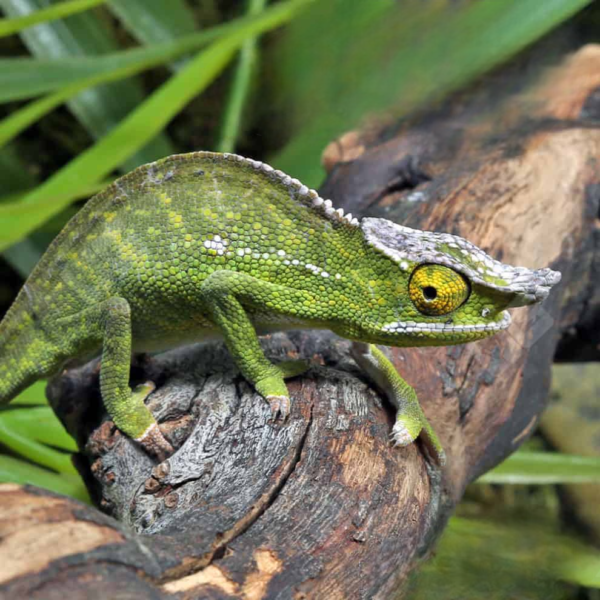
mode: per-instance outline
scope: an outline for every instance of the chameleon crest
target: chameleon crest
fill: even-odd
[[[554,285],[560,281],[560,273],[547,268],[532,270],[525,267],[513,267],[492,258],[477,246],[458,236],[446,233],[431,232],[412,229],[383,219],[365,218],[361,224],[367,240],[375,247],[395,261],[405,271],[423,264],[432,264],[443,265],[460,273],[472,283],[489,287],[511,296],[511,307],[530,305],[544,300]]]

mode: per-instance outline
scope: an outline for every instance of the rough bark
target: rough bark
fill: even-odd
[[[543,306],[516,310],[510,330],[485,341],[459,347],[389,350],[396,365],[415,388],[448,453],[448,466],[442,473],[429,466],[418,443],[400,451],[388,445],[392,411],[368,385],[348,355],[348,343],[325,333],[277,334],[263,343],[273,360],[299,355],[315,361],[309,374],[290,383],[295,404],[288,424],[270,424],[268,409],[235,370],[222,344],[184,349],[137,363],[132,372],[134,384],[149,378],[159,383],[150,403],[179,451],[165,463],[157,465],[107,421],[99,401],[96,363],[64,374],[49,387],[50,399],[83,450],[77,460],[100,507],[112,517],[73,501],[29,488],[3,486],[0,504],[0,552],[7,558],[0,567],[0,593],[7,597],[78,598],[126,596],[156,598],[385,598],[400,587],[407,573],[428,553],[467,484],[516,448],[531,433],[546,402],[551,362],[556,351],[561,359],[599,358],[600,350],[600,227],[600,47],[587,47],[517,94],[506,95],[500,84],[488,83],[430,113],[376,130],[350,133],[326,150],[325,162],[331,172],[322,193],[352,213],[383,216],[410,226],[459,233],[508,263],[562,270],[564,280]]]

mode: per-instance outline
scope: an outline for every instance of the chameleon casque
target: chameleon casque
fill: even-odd
[[[421,433],[434,456],[443,464],[445,455],[412,390],[374,343],[391,346],[428,346],[458,344],[485,338],[508,327],[510,318],[507,308],[540,302],[561,276],[548,268],[537,270],[505,265],[458,236],[410,229],[380,218],[364,218],[359,222],[299,182],[265,164],[235,155],[198,152],[172,156],[134,170],[91,199],[54,241],[25,284],[0,326],[0,402],[6,403],[36,380],[56,374],[71,359],[101,354],[100,386],[104,404],[116,427],[161,459],[173,451],[143,400],[155,389],[150,382],[131,391],[129,382],[131,352],[152,352],[217,336],[223,338],[243,375],[270,404],[274,418],[288,416],[291,401],[284,379],[299,374],[308,367],[303,361],[269,362],[260,347],[256,333],[299,328],[325,328],[353,341],[353,357],[388,395],[398,409],[391,439],[398,445],[408,445]]]

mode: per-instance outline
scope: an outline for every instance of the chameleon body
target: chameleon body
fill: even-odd
[[[142,167],[123,177],[88,202],[57,237],[30,276],[0,326],[0,401],[7,402],[36,380],[53,375],[70,360],[101,353],[100,387],[106,409],[119,429],[162,458],[172,451],[143,400],[154,389],[150,383],[133,391],[128,387],[131,351],[155,351],[216,336],[223,337],[243,375],[270,404],[275,417],[288,415],[291,405],[284,379],[304,371],[305,362],[270,363],[259,346],[257,333],[294,328],[325,328],[356,342],[353,355],[399,407],[391,438],[399,445],[409,444],[422,432],[438,459],[443,462],[443,451],[420,408],[414,390],[398,375],[385,355],[372,344],[395,346],[424,346],[457,344],[485,338],[507,327],[511,319],[505,308],[542,301],[561,275],[548,269],[534,270],[502,264],[458,236],[413,230],[382,219],[366,218],[360,221],[334,208],[306,186],[263,163],[233,155],[201,152],[174,156]]]

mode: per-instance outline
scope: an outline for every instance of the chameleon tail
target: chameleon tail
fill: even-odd
[[[49,375],[56,366],[56,354],[48,342],[43,332],[35,323],[31,316],[19,307],[20,303],[18,299],[0,324],[0,404],[6,404],[37,380]]]

